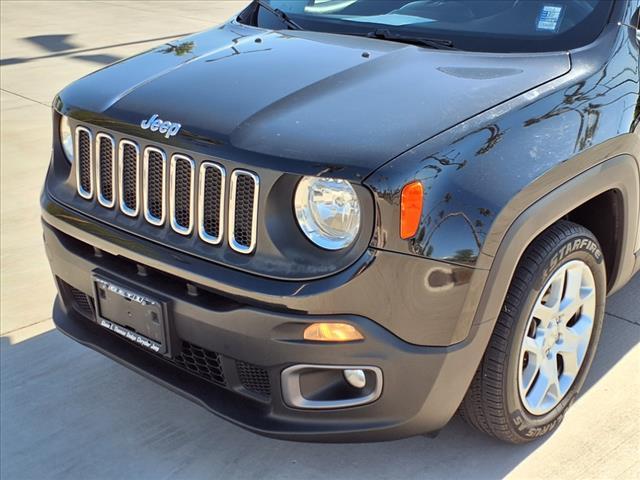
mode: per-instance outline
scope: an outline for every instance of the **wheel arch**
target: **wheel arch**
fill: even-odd
[[[472,324],[495,322],[500,311],[514,272],[522,255],[530,243],[552,224],[564,218],[569,218],[582,207],[597,199],[600,195],[607,195],[611,192],[619,198],[619,209],[621,217],[618,223],[620,231],[615,251],[616,264],[610,267],[613,277],[609,279],[609,292],[614,292],[623,286],[633,274],[634,266],[634,248],[640,221],[640,175],[637,161],[630,154],[622,154],[602,162],[575,176],[532,203],[518,214],[505,228],[501,229],[501,222],[497,220],[494,232],[501,237],[499,242],[487,242],[480,259],[490,270]],[[583,218],[589,216],[582,212]]]

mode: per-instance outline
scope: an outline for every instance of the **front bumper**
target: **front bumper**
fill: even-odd
[[[43,198],[44,239],[52,271],[62,289],[54,308],[54,322],[63,333],[175,391],[235,424],[264,435],[291,440],[332,442],[375,441],[405,437],[440,430],[456,411],[482,355],[490,334],[490,324],[473,325],[466,341],[447,347],[427,347],[410,344],[368,317],[350,314],[311,314],[303,308],[293,309],[286,305],[288,297],[282,297],[280,302],[248,302],[250,291],[231,293],[212,289],[205,280],[193,283],[175,275],[168,263],[165,269],[154,255],[166,248],[138,240],[131,236],[88,221],[82,226],[80,216],[48,199]],[[219,385],[178,367],[167,358],[147,352],[100,327],[86,315],[80,315],[65,287],[90,296],[94,272],[131,285],[138,285],[149,293],[168,299],[170,321],[175,343],[186,343],[219,355],[225,385]],[[376,401],[362,406],[319,411],[290,408],[283,400],[280,381],[282,370],[297,364],[346,365],[370,365],[382,369],[384,381],[382,394]],[[365,341],[347,344],[313,344],[301,342],[297,335],[307,324],[323,320],[345,320],[356,325],[365,336]],[[257,391],[242,378],[239,364],[249,365],[267,373],[268,387]],[[371,250],[369,260],[382,265],[407,256]],[[312,307],[326,300],[331,293],[318,290],[317,284],[306,287],[315,293],[306,297]],[[261,278],[253,277],[257,291],[268,291],[270,287]],[[359,279],[371,270],[359,265]],[[339,306],[349,313],[348,301],[343,301]],[[198,270],[187,265],[185,269],[197,274]],[[363,298],[353,298],[352,302],[361,303]],[[432,262],[413,258],[412,262]],[[367,290],[358,293],[366,299]],[[238,275],[227,268],[229,276]]]

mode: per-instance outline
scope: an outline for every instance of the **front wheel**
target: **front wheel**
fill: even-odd
[[[486,352],[460,408],[461,415],[470,424],[484,432],[511,443],[524,443],[555,430],[583,384],[593,358],[600,334],[604,312],[606,281],[604,260],[597,240],[590,230],[565,220],[555,224],[538,237],[527,249],[517,267]]]

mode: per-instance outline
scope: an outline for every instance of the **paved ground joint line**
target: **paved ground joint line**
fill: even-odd
[[[606,314],[620,320],[627,322],[636,326],[640,326],[640,322],[637,322],[633,320],[628,319],[612,313],[606,312],[605,311]]]
[[[0,88],[1,91],[21,98],[40,105],[44,106],[51,109],[51,105],[40,101],[12,91],[2,88]]]
[[[47,317],[47,318],[31,323],[27,325],[21,326],[12,330],[0,333],[0,336],[7,336],[15,333],[25,329],[28,329],[35,326],[48,321],[52,320],[51,316]]]

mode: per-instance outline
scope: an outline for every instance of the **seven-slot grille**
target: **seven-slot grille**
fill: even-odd
[[[154,146],[147,146],[143,149],[134,141],[123,138],[118,143],[110,135],[100,132],[93,138],[92,131],[80,125],[75,130],[76,176],[78,194],[88,200],[96,199],[105,209],[117,206],[121,212],[130,217],[142,215],[147,222],[156,226],[168,226],[181,235],[190,236],[195,230],[202,241],[215,245],[222,243],[224,231],[225,206],[229,204],[228,241],[230,246],[239,253],[248,254],[255,250],[256,242],[259,178],[254,173],[243,170],[232,171],[229,198],[226,193],[226,171],[222,165],[207,161],[201,163],[198,170],[192,157],[176,153],[169,158],[163,150]]]

